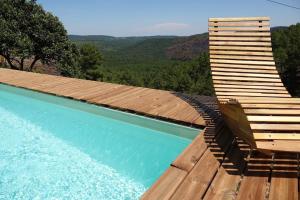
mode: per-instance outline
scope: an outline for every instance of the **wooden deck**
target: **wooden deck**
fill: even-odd
[[[179,200],[201,199],[210,200],[228,199],[247,200],[295,200],[299,199],[299,158],[297,154],[277,153],[273,156],[267,156],[259,152],[250,150],[249,146],[240,140],[235,138],[225,125],[216,105],[215,99],[207,97],[195,96],[197,97],[186,97],[186,101],[195,107],[201,113],[207,121],[207,126],[204,130],[182,154],[173,162],[169,168],[160,178],[143,196],[142,200],[148,200],[157,199],[162,200],[166,199]]]
[[[62,77],[50,75],[31,73],[0,68],[0,83],[3,83],[15,86],[43,92],[56,95],[75,99],[91,103],[128,111],[159,118],[186,124],[188,125],[205,126],[205,121],[201,115],[190,105],[179,97],[177,93],[172,92],[146,88],[107,83]]]
[[[2,83],[58,95],[116,108],[189,124],[206,125],[206,127],[173,163],[154,185],[143,195],[142,199],[158,200],[165,199],[237,199],[241,200],[248,199],[269,199],[273,200],[290,199],[299,199],[299,158],[297,154],[277,154],[273,157],[254,151],[250,152],[249,146],[233,136],[224,124],[223,120],[218,110],[215,99],[211,97],[197,96],[192,97],[181,94],[164,91],[82,80],[16,71],[5,69],[0,69],[0,83]]]

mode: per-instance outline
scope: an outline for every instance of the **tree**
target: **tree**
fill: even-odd
[[[101,65],[103,60],[102,56],[100,52],[96,46],[92,44],[83,44],[80,48],[80,52],[79,65],[83,74],[84,74],[84,78],[91,80],[96,80],[100,78],[101,76],[101,72],[99,68]]]
[[[300,95],[295,92],[300,89],[300,87],[297,83],[297,68],[300,68],[300,23],[297,24],[289,26],[288,28],[284,29],[277,30],[272,33],[272,43],[274,51],[274,55],[277,67],[283,81],[292,95]]]
[[[34,70],[35,65],[39,61],[45,64],[51,64],[61,61],[72,47],[71,43],[68,38],[67,33],[63,25],[58,18],[47,12],[41,6],[36,3],[36,0],[0,0],[0,53],[6,60],[11,69],[25,70],[25,63],[26,59],[30,64],[26,69],[30,71]]]

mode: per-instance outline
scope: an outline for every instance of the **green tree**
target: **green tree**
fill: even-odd
[[[272,43],[274,51],[274,55],[277,67],[283,81],[292,95],[296,95],[296,91],[300,89],[300,87],[297,83],[297,78],[296,74],[297,68],[300,68],[300,23],[296,24],[297,25],[292,25],[286,29],[277,30],[272,33]]]
[[[21,70],[33,70],[38,60],[45,64],[53,64],[61,61],[72,47],[67,35],[67,32],[62,24],[57,17],[54,16],[50,13],[45,11],[41,6],[36,3],[36,0],[0,0],[0,54],[4,57],[11,68]],[[25,68],[26,60],[30,62],[30,65]]]
[[[96,46],[92,44],[85,44],[80,47],[80,52],[79,65],[84,76],[84,78],[91,80],[97,80],[102,77],[102,73],[101,73],[100,69],[99,69],[103,61],[103,58],[100,52]]]

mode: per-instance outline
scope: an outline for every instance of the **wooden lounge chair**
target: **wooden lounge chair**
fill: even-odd
[[[277,151],[300,152],[300,98],[292,98],[284,86],[277,72],[272,52],[270,29],[268,17],[255,17],[251,18],[209,18],[209,39],[210,61],[215,92],[219,102],[220,109],[228,126],[234,134],[245,141],[256,149],[268,153]]]

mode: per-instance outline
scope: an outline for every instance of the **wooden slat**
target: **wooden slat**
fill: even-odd
[[[281,80],[273,78],[264,78],[248,77],[233,77],[227,76],[229,77],[219,76],[213,76],[213,80],[226,80],[241,81],[245,81],[262,82],[270,82],[274,83],[275,82],[280,83],[281,81]]]
[[[208,30],[211,31],[270,31],[270,28],[268,27],[209,27]]]
[[[239,80],[213,80],[214,85],[217,84],[235,85],[245,85],[249,86],[247,85],[254,86],[278,86],[283,87],[283,84],[280,82],[276,83],[272,82],[251,82]]]
[[[238,41],[210,41],[209,44],[212,45],[222,45],[227,46],[225,45],[234,46],[247,46],[245,47],[252,46],[267,47],[271,47],[271,43],[269,42],[254,42]]]
[[[275,70],[270,70],[254,69],[244,69],[223,67],[211,67],[212,71],[215,71],[230,72],[247,73],[253,73],[260,74],[258,73],[265,74],[277,74],[279,73]]]
[[[250,124],[251,129],[254,130],[261,130],[268,131],[272,130],[277,131],[299,131],[300,129],[300,124],[272,124],[265,123],[261,124]]]
[[[245,21],[239,22],[221,22],[215,21],[213,22],[209,22],[208,25],[212,27],[217,27],[215,26],[222,27],[257,27],[264,26],[268,26],[271,24],[267,21],[259,22],[260,21],[255,22],[257,21],[251,22],[243,22]]]
[[[240,92],[216,92],[217,96],[221,98],[232,98],[240,100],[238,99],[242,98],[257,97],[266,97],[273,98],[271,97],[278,98],[286,98],[291,97],[287,94],[279,94],[261,93],[254,93],[256,92],[251,93],[250,91],[246,93]]]
[[[255,86],[251,85],[241,85],[237,84],[233,85],[217,84],[215,84],[214,87],[216,89],[220,88],[237,89],[257,89],[258,87],[254,85]],[[287,93],[286,89],[284,88],[286,87],[272,86],[260,86],[259,88],[263,90],[280,91],[285,91]]]
[[[277,74],[270,74],[254,73],[242,73],[232,72],[214,71],[213,69],[212,74],[213,75],[220,76],[224,76],[228,77],[226,76],[237,77],[252,77],[267,78],[271,78],[280,79],[279,75]]]
[[[209,22],[231,22],[246,21],[269,21],[270,19],[270,17],[234,17],[230,18],[209,18]]]
[[[246,104],[248,103],[243,103],[242,106],[244,109],[251,108],[268,109],[300,109],[300,105],[287,104],[281,103],[274,104],[270,104],[264,103],[266,104],[260,103],[254,103]]]
[[[211,50],[232,50],[249,51],[262,51],[271,52],[272,50],[272,48],[270,47],[254,46],[238,46],[222,45],[223,46],[219,45],[210,45],[209,48]]]
[[[221,59],[210,59],[210,62],[213,63],[222,63],[229,64],[227,63],[232,64],[237,64],[254,65],[273,65],[274,67],[275,63],[274,61],[253,61],[241,60],[237,60]],[[259,69],[259,67],[256,68]]]
[[[259,104],[263,103],[262,104],[268,103],[269,104],[294,104],[299,106],[300,104],[300,98],[288,98],[284,99],[276,98],[250,98],[252,99],[246,98],[240,98],[239,101],[242,104],[248,104],[250,103]]]
[[[300,117],[298,116],[272,116],[266,115],[268,116],[252,115],[248,115],[247,117],[250,122],[266,122],[264,123],[271,122],[275,122],[282,123],[286,122],[293,123],[300,123]],[[300,128],[300,125],[299,126]]]
[[[237,36],[237,37],[246,36],[244,37],[252,36],[256,37],[257,36],[262,36],[269,37],[271,36],[270,32],[241,32],[232,31],[220,32],[210,31],[209,34],[209,36],[232,36],[230,37]]]
[[[239,60],[245,60],[262,61],[274,61],[273,57],[261,56],[243,56],[227,55],[210,55],[210,58],[222,59]]]
[[[272,151],[276,151],[280,150],[280,152],[286,152],[295,153],[299,153],[300,140],[279,140],[265,141],[261,141],[259,140],[255,143],[257,144],[257,148],[261,150],[268,150],[269,152]]]
[[[244,69],[248,69],[265,70],[276,70],[275,66],[259,65],[252,65],[236,64],[219,63],[211,63],[211,67],[215,67],[230,68]]]
[[[192,169],[203,154],[207,148],[207,144],[205,142],[204,135],[205,129],[203,132],[196,137],[193,141],[176,159],[172,164],[174,166],[178,168],[186,171],[190,171]]]
[[[256,56],[273,56],[273,53],[272,52],[268,52],[252,51],[233,51],[217,50],[210,50],[210,55],[239,55]]]
[[[218,92],[243,92],[254,93],[258,93],[267,94],[265,93],[272,94],[287,94],[289,96],[285,90],[267,90],[251,89],[245,89],[229,88],[215,88],[215,91]]]
[[[214,37],[213,36],[209,37],[209,40],[212,41],[259,41],[270,42],[271,40],[271,38],[269,37]]]
[[[154,185],[152,185],[150,189],[145,193],[143,195],[140,199],[146,200],[150,200],[157,199],[166,200],[170,199],[170,198],[176,190],[177,188],[184,179],[187,174],[187,172],[172,166],[168,168],[168,169],[160,178]]]
[[[260,115],[300,115],[300,109],[269,109],[265,108],[267,109],[244,109],[244,112],[249,115],[253,114]]]
[[[296,134],[298,133],[268,133],[255,132],[253,133],[255,140],[277,140],[275,139],[284,140],[290,140],[292,139],[296,140],[300,140],[300,133]]]

